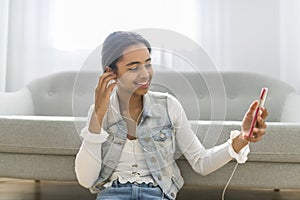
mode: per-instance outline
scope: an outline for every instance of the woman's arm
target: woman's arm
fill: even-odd
[[[94,111],[94,104],[90,108],[86,125],[81,131],[81,136],[83,139],[83,141],[78,153],[77,153],[75,161],[75,170],[78,181],[83,187],[90,188],[95,182],[98,178],[101,168],[101,144],[106,141],[108,134],[100,128],[99,132],[90,132],[93,130],[97,130],[98,127],[91,126],[93,122],[93,118],[95,118]]]
[[[110,95],[113,89],[116,85],[116,83],[109,84],[109,80],[110,81],[116,78],[116,75],[112,71],[108,70],[99,77],[97,88],[95,90],[95,103],[90,108],[88,113],[88,117],[85,128],[82,129],[81,134],[83,141],[75,160],[75,170],[77,178],[80,184],[86,188],[90,188],[98,178],[101,168],[102,161],[101,160],[101,144],[106,141],[108,134],[101,128],[103,119],[107,111],[110,101]]]
[[[170,95],[168,104],[170,117],[174,124],[176,131],[176,140],[179,147],[181,151],[184,155],[194,170],[195,171],[203,175],[206,175],[220,168],[234,158],[241,163],[246,162],[249,149],[248,145],[244,147],[237,154],[234,150],[232,144],[235,137],[237,137],[241,133],[236,131],[232,132],[231,137],[226,143],[214,147],[210,149],[206,149],[201,143],[191,128],[184,111],[178,100],[171,96]]]

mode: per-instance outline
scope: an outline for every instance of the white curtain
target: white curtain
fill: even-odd
[[[0,53],[1,55],[1,63],[0,67],[1,77],[1,90],[8,92],[15,91],[23,87],[31,80],[47,74],[65,70],[75,70],[79,68],[82,57],[81,51],[75,52],[58,50],[53,45],[53,12],[52,8],[54,1],[52,0],[28,0],[24,1],[20,0],[7,0],[4,7],[0,8],[8,14],[1,19],[2,22],[0,32],[1,42],[6,45],[1,45]],[[2,29],[2,25],[6,25],[6,28]]]
[[[8,0],[3,0],[1,1],[0,2],[0,92],[3,91],[5,91],[6,85],[6,66],[7,58],[6,60],[7,54],[7,44],[8,24],[8,10],[9,4]]]
[[[289,83],[295,87],[300,94],[300,55],[300,11],[299,13],[300,7],[300,0],[280,0],[280,22],[281,44],[280,42],[281,47],[280,51],[281,59],[281,79]]]
[[[185,1],[177,0],[130,0],[126,1],[120,0],[107,0],[101,1],[93,0],[0,0],[0,91],[15,91],[23,87],[31,80],[44,75],[65,70],[78,70],[87,57],[104,39],[111,32],[117,30],[134,30],[142,28],[158,28],[169,29],[185,35],[196,42],[205,49],[217,66],[217,70],[228,71],[246,71],[265,74],[286,81],[300,91],[300,80],[298,76],[300,72],[300,48],[300,17],[297,11],[300,10],[300,2],[296,0],[189,0]],[[156,55],[161,61],[174,62],[174,58],[167,55]]]
[[[49,1],[28,0],[24,1],[16,0],[8,0],[2,9],[7,13],[3,20],[4,29],[1,29],[1,38],[3,38],[3,46],[1,50],[1,77],[5,77],[1,88],[7,91],[14,91],[19,89],[32,79],[52,71],[52,69],[46,70],[48,66],[46,65],[51,65],[52,59],[52,55],[48,54],[50,41],[49,34],[50,36],[49,27]]]
[[[300,0],[244,0],[240,1],[236,0],[201,0],[197,1],[200,11],[199,18],[202,18],[200,29],[201,35],[199,43],[204,47],[215,62],[219,70],[226,71],[244,71],[262,74],[283,80],[291,85],[300,93],[300,81],[299,77],[300,73],[300,16],[299,12],[300,8]]]
[[[23,87],[31,80],[41,76],[59,71],[68,70],[79,70],[84,61],[87,57],[97,46],[101,44],[106,36],[110,33],[117,30],[134,30],[144,28],[160,28],[169,29],[191,37],[197,37],[196,31],[197,27],[195,15],[195,0],[184,1],[160,0],[143,1],[137,0],[131,0],[127,1],[119,0],[102,1],[94,0],[28,0],[24,1],[20,0],[1,0],[2,4],[1,11],[4,10],[3,15],[0,20],[1,26],[0,32],[1,42],[1,63],[0,67],[1,77],[1,90],[8,92],[15,91]]]

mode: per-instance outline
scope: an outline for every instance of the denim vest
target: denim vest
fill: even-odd
[[[167,102],[169,95],[164,93],[150,91],[143,96],[144,108],[141,121],[137,127],[137,138],[143,150],[145,159],[153,178],[167,196],[171,199],[175,199],[178,191],[183,185],[183,179],[179,169],[174,159],[175,145],[175,129],[169,117]],[[111,102],[103,121],[103,128],[109,135],[106,141],[103,143],[101,148],[102,162],[101,170],[98,179],[90,189],[92,193],[98,193],[103,189],[103,185],[109,181],[109,177],[111,176],[119,161],[127,136],[127,127],[120,114],[118,98],[116,93],[113,93],[111,97]]]

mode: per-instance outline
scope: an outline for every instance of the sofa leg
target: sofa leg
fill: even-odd
[[[272,191],[276,192],[280,192],[280,189],[278,188],[276,188]]]
[[[35,180],[35,183],[40,183],[40,180]]]

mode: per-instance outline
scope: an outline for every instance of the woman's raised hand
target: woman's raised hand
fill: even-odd
[[[110,95],[113,89],[116,85],[116,82],[110,84],[110,81],[115,79],[116,78],[116,74],[114,72],[110,71],[111,72],[106,72],[102,75],[99,77],[98,84],[95,90],[95,108],[90,121],[89,128],[88,128],[91,133],[93,133],[97,134],[101,132],[101,130],[103,118],[107,111],[110,100]]]
[[[98,84],[95,90],[95,113],[97,117],[97,119],[100,125],[102,125],[102,121],[104,116],[107,111],[110,100],[110,95],[113,89],[116,85],[117,84],[116,82],[109,84],[111,80],[117,79],[115,78],[117,77],[116,74],[112,71],[108,72],[106,72],[102,75],[99,77]]]

